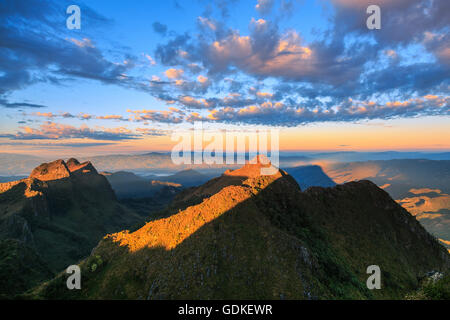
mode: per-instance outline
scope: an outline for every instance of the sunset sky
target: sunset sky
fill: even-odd
[[[279,128],[281,150],[450,150],[450,23],[450,0],[294,0],[132,1],[116,0],[74,1],[0,1],[0,151],[36,154],[80,155],[114,153],[131,153],[170,150],[175,143],[169,139],[173,130],[190,128],[194,121],[202,121],[205,127],[213,129]],[[66,7],[76,3],[81,9],[81,30],[69,30],[66,26]],[[381,30],[368,30],[366,7],[377,3],[381,9]]]

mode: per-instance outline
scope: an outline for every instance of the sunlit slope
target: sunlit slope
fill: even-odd
[[[167,218],[150,222],[135,232],[124,231],[106,236],[87,259],[82,262],[82,290],[70,291],[65,288],[65,273],[35,289],[28,297],[83,299],[87,298],[102,299],[173,299],[190,298],[194,299],[253,298],[257,299],[368,298],[400,298],[418,285],[417,277],[431,270],[443,270],[448,268],[449,258],[447,251],[405,210],[374,184],[367,181],[355,182],[332,188],[312,188],[302,193],[295,180],[283,171],[267,176],[257,175],[261,163],[230,172],[197,190],[197,194],[204,196],[200,203],[190,206]],[[365,287],[367,265],[378,264],[382,271],[382,290],[370,291]],[[219,185],[223,188],[210,195],[206,195]]]

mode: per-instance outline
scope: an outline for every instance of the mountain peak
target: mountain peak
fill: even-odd
[[[71,173],[81,173],[85,174],[88,173],[92,173],[97,174],[98,172],[97,171],[90,161],[82,162],[84,163],[79,163],[77,159],[72,158],[68,160],[67,164]]]
[[[63,160],[59,159],[52,162],[42,164],[35,168],[30,174],[30,178],[34,178],[39,180],[44,181],[56,180],[66,178],[70,176],[70,171],[66,164]]]
[[[80,165],[80,163],[77,159],[73,158],[70,158],[66,163],[68,168],[69,168],[70,171],[74,171],[71,169]]]
[[[234,170],[226,170],[223,175],[234,176],[238,176],[250,178],[254,178],[258,177],[262,175],[274,175],[279,173],[279,169],[273,166],[270,161],[266,156],[259,154],[251,160],[246,162],[244,166],[238,169]]]
[[[70,177],[73,174],[80,174],[92,173],[97,174],[97,171],[94,167],[90,161],[88,161],[81,163],[75,158],[71,158],[66,162],[61,159],[53,161],[48,163],[44,163],[35,168],[30,174],[29,178],[34,178],[42,181],[46,181],[57,180]]]

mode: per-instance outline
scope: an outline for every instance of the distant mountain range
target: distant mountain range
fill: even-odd
[[[181,184],[170,182],[156,180],[152,180],[142,177],[130,172],[121,171],[113,173],[105,172],[102,173],[107,179],[119,199],[132,199],[154,197],[157,193],[161,196],[173,194],[179,192],[182,186]]]
[[[373,152],[357,152],[346,151],[342,152],[334,152],[314,153],[308,154],[308,157],[315,159],[324,159],[341,162],[365,161],[374,160],[383,160],[406,159],[417,159],[440,160],[450,160],[450,152],[403,152],[395,151]]]
[[[198,171],[214,171],[220,175],[225,169],[236,169],[241,165],[174,165],[171,159],[170,153],[151,152],[142,154],[130,155],[121,154],[96,156],[80,160],[85,161],[89,161],[100,171],[131,171],[135,173],[161,173],[172,174],[178,171],[189,169],[194,169]],[[322,160],[342,162],[377,160],[410,159],[450,160],[450,152],[400,152],[394,151],[380,152],[286,152],[280,151],[280,167],[293,167],[301,165],[313,164],[316,160]],[[51,160],[44,157],[37,157],[28,155],[4,153],[0,153],[0,176],[26,175],[35,167],[43,162],[47,162]]]
[[[124,231],[107,235],[80,265],[84,277],[81,290],[66,290],[66,274],[60,274],[52,280],[44,283],[22,297],[52,299],[321,299],[325,298],[352,299],[378,298],[389,299],[403,298],[406,293],[416,289],[420,278],[430,271],[447,271],[450,267],[450,257],[447,251],[403,208],[384,191],[369,181],[352,182],[328,188],[312,187],[302,192],[294,178],[284,171],[274,168],[275,173],[269,176],[260,174],[262,168],[269,168],[271,164],[253,163],[236,170],[230,170],[200,186],[187,189],[174,200],[172,214],[168,217],[151,221],[134,232]],[[365,284],[368,276],[366,270],[369,265],[379,265],[382,271],[382,290],[368,290]]]

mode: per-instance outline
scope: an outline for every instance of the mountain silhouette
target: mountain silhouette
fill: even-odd
[[[133,199],[153,197],[157,196],[165,198],[172,199],[174,195],[181,190],[182,185],[177,183],[157,180],[150,180],[150,179],[141,177],[131,172],[120,171],[115,173],[103,172],[102,173],[107,179],[119,199]]]
[[[307,165],[303,166],[299,166],[291,168],[287,168],[286,170],[299,184],[302,189],[306,189],[312,186],[329,187],[335,186],[336,184],[331,178],[326,175],[320,166],[316,165]]]

